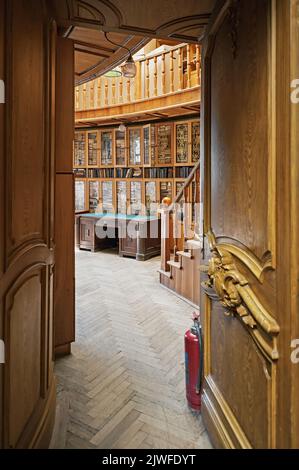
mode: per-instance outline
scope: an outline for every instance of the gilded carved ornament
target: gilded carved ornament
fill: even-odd
[[[263,352],[272,359],[278,359],[278,354],[276,344],[276,337],[279,332],[279,326],[274,318],[268,313],[252,290],[247,279],[240,273],[235,263],[232,254],[227,250],[228,244],[223,248],[221,244],[217,245],[215,236],[211,230],[207,235],[209,242],[211,252],[211,256],[208,266],[201,266],[201,271],[206,272],[209,279],[201,284],[207,295],[213,300],[217,300],[225,309],[226,316],[238,316],[243,323],[249,328],[251,334],[258,345]],[[274,344],[270,344],[260,330],[267,334],[272,340]]]

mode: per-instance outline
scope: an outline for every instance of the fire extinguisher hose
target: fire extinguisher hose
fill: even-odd
[[[199,344],[199,368],[198,379],[196,389],[196,393],[200,395],[202,385],[203,367],[203,342],[201,324],[198,322],[195,323]]]

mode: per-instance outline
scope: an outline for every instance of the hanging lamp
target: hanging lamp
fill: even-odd
[[[120,44],[115,43],[115,42],[108,38],[107,32],[104,32],[104,35],[107,41],[112,44],[118,47],[125,49],[129,52],[129,55],[126,61],[121,67],[121,72],[124,77],[129,78],[134,78],[136,75],[136,65],[132,56],[132,54],[129,48]]]

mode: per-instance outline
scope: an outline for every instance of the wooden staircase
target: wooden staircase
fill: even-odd
[[[200,176],[199,162],[198,162],[181,190],[174,201],[171,205],[160,209],[161,217],[161,268],[159,269],[160,283],[191,303],[197,308],[199,305],[199,297],[200,293],[199,280],[199,270],[201,254],[201,244],[199,232]]]

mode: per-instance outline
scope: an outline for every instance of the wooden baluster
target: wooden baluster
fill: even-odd
[[[181,90],[184,88],[183,73],[183,50],[184,50],[181,46],[179,49],[178,65],[179,71],[179,90]]]
[[[109,84],[108,80],[106,77],[105,84],[105,98],[104,100],[105,106],[108,106],[109,102],[108,100],[109,88],[108,89]]]
[[[196,171],[195,176],[195,221],[194,230],[195,234],[199,235],[199,227],[200,219],[199,221],[200,213],[200,171],[199,167]]]
[[[123,77],[121,77],[119,83],[119,102],[122,103],[123,103]]]
[[[83,109],[85,110],[87,108],[86,97],[86,84],[87,83],[83,84],[83,92],[82,90],[83,98]]]
[[[116,89],[116,85],[115,80],[116,79],[112,78],[112,105],[114,105],[116,101],[115,99]]]
[[[158,93],[157,90],[157,56],[155,56],[154,59],[154,96],[156,97]]]
[[[131,80],[129,79],[127,79],[126,88],[127,86],[127,102],[130,102],[131,98]]]
[[[95,83],[93,79],[90,83],[90,97],[89,108],[94,109],[95,105],[94,107],[94,89]]]
[[[145,78],[146,76],[145,85],[145,97],[148,98],[149,98],[150,93],[149,84],[149,59],[146,59],[145,66]]]
[[[170,213],[168,209],[169,208],[165,209],[161,209],[161,270],[168,272],[170,271],[170,267],[168,263],[167,263],[170,259]]]
[[[192,221],[192,205],[190,201],[190,187],[188,186],[184,188],[184,251],[188,251],[188,249],[186,246],[186,242],[189,238],[189,232]]]
[[[173,249],[174,259],[173,259],[176,263],[179,261],[179,257],[178,253],[179,247],[180,227],[181,223],[177,216],[177,212],[176,209],[173,213],[172,217],[173,233]]]
[[[91,82],[87,82],[86,87],[86,109],[90,109],[91,107],[91,98],[90,100],[91,94],[90,92],[91,88]]]
[[[189,45],[187,45],[187,88],[190,88],[191,86],[191,46]]]
[[[170,92],[173,93],[174,91],[174,54],[172,50],[170,53]]]
[[[135,87],[135,100],[137,100],[141,99],[141,83],[142,85],[141,78],[141,63],[142,62],[138,61],[136,63],[136,68]]]
[[[201,70],[200,72],[201,67],[200,58],[200,46],[196,45],[196,69],[197,85],[200,85],[200,76]]]
[[[97,78],[97,92],[96,103],[96,107],[99,108],[101,107],[101,78]]]
[[[165,58],[166,56],[164,52],[162,55],[161,69],[161,73],[162,77],[161,76],[162,81],[161,86],[162,95],[164,95],[166,92],[166,82],[165,65]]]
[[[75,110],[78,111],[79,109],[79,87],[76,87],[75,90]]]

